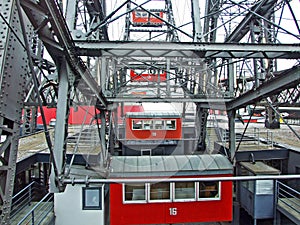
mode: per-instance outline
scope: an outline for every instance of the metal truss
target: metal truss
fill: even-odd
[[[263,104],[264,99],[269,98],[275,106],[299,106],[299,74],[300,38],[299,19],[294,10],[299,8],[299,2],[282,0],[208,0],[204,1],[192,0],[163,0],[166,16],[163,20],[165,29],[139,29],[131,27],[131,13],[136,9],[144,10],[157,18],[149,5],[150,1],[115,1],[115,7],[109,8],[112,1],[98,0],[89,1],[81,0],[76,1],[70,0],[64,5],[52,0],[0,0],[1,10],[0,27],[3,32],[0,42],[0,95],[0,132],[3,138],[0,148],[0,169],[1,173],[0,188],[1,224],[9,224],[9,215],[17,153],[17,147],[23,107],[25,110],[25,126],[31,133],[33,126],[37,107],[43,105],[57,108],[57,129],[61,133],[56,135],[54,144],[49,142],[50,152],[53,158],[52,165],[51,188],[53,192],[63,191],[66,165],[65,157],[68,132],[68,115],[70,107],[75,104],[83,105],[89,102],[101,111],[99,117],[103,124],[113,127],[116,105],[137,102],[179,102],[184,105],[190,102],[196,104],[196,120],[199,148],[205,148],[207,109],[224,109],[228,111],[231,146],[231,157],[235,155],[234,121],[237,109],[253,104]],[[129,75],[129,70],[140,70],[139,75],[153,71],[167,74],[166,82],[147,82],[150,92],[149,96],[137,97],[130,93],[142,91],[145,85],[132,82]],[[125,30],[121,40],[112,37],[109,28],[124,17]],[[100,131],[101,146],[103,150],[103,161],[107,160],[109,147],[105,137],[108,133],[103,125]],[[177,6],[184,1],[187,6],[183,16],[191,18],[187,21],[183,22],[176,17],[182,16]],[[132,34],[137,32],[156,34],[143,40],[133,40]],[[287,59],[295,64],[286,69],[281,69],[279,65]],[[114,136],[114,129],[109,129],[109,135]],[[165,41],[154,39],[163,36]]]

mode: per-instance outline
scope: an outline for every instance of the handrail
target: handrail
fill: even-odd
[[[34,181],[32,182],[25,187],[15,195],[12,197],[12,201],[13,200],[17,197],[23,192],[31,186],[32,186],[36,183],[38,182]]]
[[[276,192],[277,200],[277,204],[280,202],[289,208],[296,212],[300,213],[300,205],[298,200],[300,199],[300,198],[296,196],[300,196],[300,192],[292,188],[281,182],[277,181],[276,180],[277,194]],[[284,199],[288,200],[289,202],[284,201]],[[293,203],[294,205],[294,206],[291,204],[287,204],[289,203]]]
[[[27,206],[31,204],[33,197],[34,199],[37,193],[38,193],[37,190],[40,190],[35,186],[40,185],[35,181],[33,181],[15,195],[12,198],[11,213],[10,215],[11,219],[13,218],[21,211]]]
[[[35,224],[34,213],[37,208],[40,207],[43,202],[53,202],[53,193],[49,193],[45,195],[40,202],[39,202],[24,216],[22,220],[19,221],[17,225],[21,225],[25,220],[31,216],[31,224],[33,225]],[[52,204],[48,211],[44,210],[39,210],[43,213],[40,215],[44,214],[44,216],[43,216],[38,224],[42,223],[41,222],[48,214],[54,207],[54,205]],[[49,198],[47,201],[46,199],[49,197]],[[38,218],[40,216],[39,214]]]

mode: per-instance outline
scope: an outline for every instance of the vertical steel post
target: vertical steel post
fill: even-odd
[[[66,144],[68,123],[69,103],[68,105],[69,89],[70,87],[68,77],[68,65],[65,59],[63,59],[58,66],[59,87],[58,92],[58,96],[56,117],[56,121],[54,139],[54,146],[52,166],[51,174],[50,179],[50,192],[58,192],[63,190],[63,187],[60,187],[59,181],[58,179],[64,174],[65,164]],[[57,175],[54,169],[56,164],[57,170]]]

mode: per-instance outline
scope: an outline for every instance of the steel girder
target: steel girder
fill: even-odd
[[[23,104],[25,98],[26,82],[29,77],[29,71],[27,66],[28,60],[24,46],[24,41],[22,35],[18,11],[14,1],[1,0],[0,3],[1,8],[0,29],[2,31],[0,41],[0,124],[0,133],[1,137],[0,156],[0,211],[1,215],[0,220],[0,224],[9,224],[10,210],[14,186],[14,181],[17,157],[18,144]],[[28,36],[32,34],[32,28],[28,25]]]
[[[296,67],[291,69],[287,71],[282,72],[282,74],[260,85],[258,88],[251,90],[244,94],[227,103],[226,106],[227,106],[227,110],[233,110],[241,108],[246,106],[250,104],[254,104],[265,98],[279,93],[282,91],[299,84],[300,80],[300,67],[298,66]]]
[[[201,58],[205,59],[212,58],[235,58],[239,59],[260,58],[275,59],[279,58],[284,59],[298,59],[300,56],[300,44],[261,44],[231,43],[198,43],[182,42],[178,43],[162,42],[121,42],[117,41],[103,42],[88,42],[76,41],[77,51],[79,55],[86,56],[91,56],[121,57],[165,57]]]

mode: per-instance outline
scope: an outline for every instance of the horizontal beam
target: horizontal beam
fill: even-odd
[[[179,98],[171,97],[160,98],[154,97],[146,97],[136,96],[128,97],[122,96],[124,97],[109,98],[108,96],[107,100],[108,102],[117,103],[126,103],[132,102],[130,103],[141,102],[158,102],[162,103],[169,102],[175,103],[174,102],[182,103],[184,102],[199,103],[203,103],[208,106],[211,103],[225,106],[226,102],[230,101],[230,99],[210,98],[212,99],[204,98],[199,98],[177,97]]]
[[[274,78],[264,83],[257,88],[253,89],[238,97],[227,103],[227,109],[228,111],[241,108],[246,106],[250,104],[253,104],[265,98],[281,92],[283,90],[293,87],[297,86],[300,82],[300,66],[298,66],[290,69],[281,73],[281,74]]]
[[[237,151],[235,157],[236,162],[245,162],[249,161],[251,155],[254,155],[255,160],[258,161],[266,160],[270,160],[270,158],[274,159],[278,159],[282,160],[284,159],[288,159],[289,150],[287,149],[276,149],[272,150],[260,150],[246,151],[240,150],[242,151]],[[270,157],[271,156],[273,157]]]
[[[75,179],[77,178],[71,179],[63,179],[62,182],[64,184],[96,184],[119,183],[146,183],[169,182],[188,182],[211,181],[237,181],[260,180],[271,180],[294,179],[300,179],[300,174],[295,174],[297,175],[275,175],[253,176],[223,176],[221,175],[217,177],[191,177],[187,178],[177,177],[172,177],[150,178],[151,177],[143,178],[120,178],[98,179],[89,179],[87,176],[87,179]]]
[[[184,42],[180,43],[168,42],[122,42],[118,41],[110,42],[98,42],[76,41],[75,44],[77,48],[77,53],[82,56],[93,56],[98,57],[102,56],[113,57],[172,57],[195,58],[263,58],[274,59],[278,58],[285,59],[296,59],[300,58],[300,44],[263,44],[229,43],[204,43]]]

